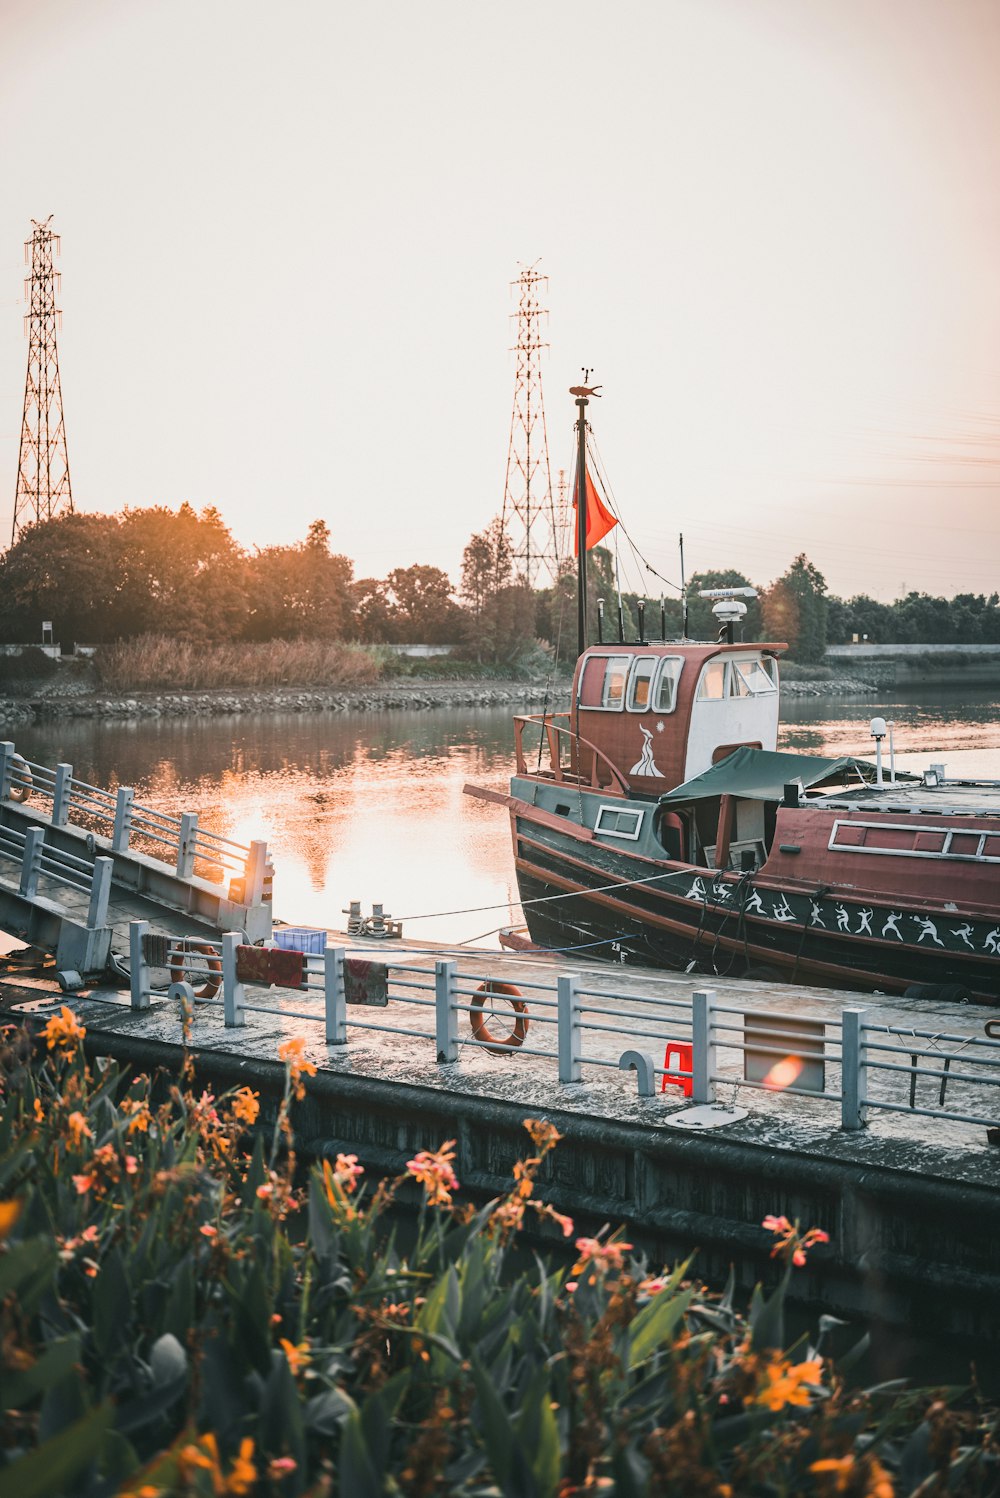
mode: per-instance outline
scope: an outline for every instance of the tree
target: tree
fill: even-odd
[[[535,594],[521,581],[512,584],[513,549],[500,517],[496,517],[486,531],[471,538],[463,553],[461,596],[466,607],[464,635],[477,660],[509,661],[518,657],[535,634]]]
[[[248,611],[244,554],[234,541],[216,508],[208,506],[198,514],[185,502],[176,513],[163,506],[124,510],[120,528],[124,545],[121,593],[123,635],[151,632],[198,640],[240,637]]]
[[[115,639],[121,632],[121,586],[124,544],[119,517],[75,512],[34,524],[24,529],[15,543],[0,560],[0,635],[10,641],[39,641],[43,620],[52,620],[55,639],[67,645],[75,641],[101,643]]]
[[[293,546],[264,548],[248,561],[247,571],[250,599],[247,636],[256,639],[313,637],[323,639],[344,639],[354,630],[353,565],[347,557],[329,552],[330,530],[322,519],[311,523],[305,542]]]
[[[394,640],[394,621],[392,607],[385,581],[373,578],[365,578],[357,581],[353,586],[353,604],[355,624],[359,639],[366,643],[384,643]]]
[[[394,634],[401,641],[409,643],[455,643],[461,634],[461,612],[453,599],[451,582],[441,569],[423,564],[418,564],[405,568],[392,569],[386,580],[390,603]]]
[[[827,607],[825,578],[801,553],[786,573],[767,589],[763,598],[763,614],[766,634],[774,641],[785,640],[789,645],[789,658],[801,662],[819,662],[825,653]]]

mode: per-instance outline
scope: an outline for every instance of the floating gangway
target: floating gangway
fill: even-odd
[[[76,778],[71,764],[39,765],[18,754],[14,742],[0,741],[0,931],[54,952],[58,970],[80,978],[103,972],[109,961],[115,929],[142,918],[154,929],[212,934],[241,931],[250,943],[271,937],[273,870],[265,840],[244,845],[201,826],[195,810],[175,818],[136,801],[133,787],[101,788]]]

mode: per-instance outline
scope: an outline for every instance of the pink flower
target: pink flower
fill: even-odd
[[[212,1240],[218,1236],[218,1231],[216,1227],[210,1224],[203,1224],[199,1230],[202,1235]]]

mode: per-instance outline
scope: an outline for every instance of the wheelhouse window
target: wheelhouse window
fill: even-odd
[[[679,657],[668,657],[661,660],[652,695],[652,711],[665,714],[674,711],[676,704],[677,688],[684,661]]]
[[[709,662],[703,667],[697,690],[697,699],[702,700],[722,700],[726,694],[726,665],[724,661],[714,660]]]
[[[721,700],[725,698],[746,698],[755,696],[772,695],[777,691],[776,681],[761,658],[749,658],[726,661],[712,660],[703,667],[697,690],[697,699],[702,700]]]
[[[651,689],[657,665],[657,658],[653,656],[635,658],[629,681],[627,701],[627,709],[632,712],[645,712],[650,709]]]
[[[631,657],[618,655],[593,655],[588,657],[585,663],[580,684],[579,705],[583,709],[619,711],[624,709]]]
[[[745,659],[731,662],[731,667],[734,683],[739,689],[732,695],[765,695],[774,693],[777,689],[774,681],[760,658]]]

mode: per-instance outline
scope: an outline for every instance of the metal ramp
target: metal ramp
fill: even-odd
[[[133,788],[102,789],[75,778],[71,765],[41,766],[18,755],[13,741],[0,741],[0,929],[32,944],[55,950],[58,969],[84,977],[104,970],[114,946],[127,951],[127,924],[139,918],[167,933],[202,929],[207,935],[241,930],[251,943],[271,937],[273,870],[264,840],[242,845],[199,826],[198,813],[188,811],[176,819],[136,802]]]

